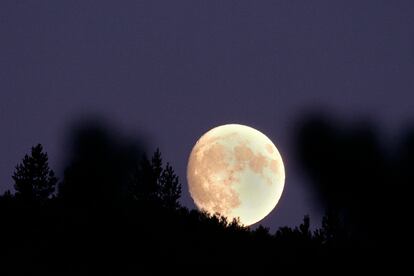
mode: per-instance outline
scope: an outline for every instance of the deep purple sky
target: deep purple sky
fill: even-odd
[[[287,172],[285,191],[277,208],[261,223],[272,228],[282,225],[297,225],[306,213],[319,220],[319,212],[294,154],[293,131],[295,124],[307,108],[325,108],[349,121],[369,116],[390,133],[396,132],[414,115],[414,1],[331,1],[194,1],[153,1],[108,1],[96,0],[60,1],[52,0],[34,1],[0,0],[0,192],[12,187],[11,174],[15,165],[33,144],[41,142],[49,153],[52,166],[61,174],[64,154],[64,135],[69,123],[88,114],[102,115],[129,134],[145,132],[153,147],[159,146],[166,160],[172,163],[186,188],[185,171],[188,154],[198,137],[212,127],[227,123],[240,123],[252,126],[267,134],[276,144],[284,158]],[[190,208],[194,206],[185,188],[182,201]]]

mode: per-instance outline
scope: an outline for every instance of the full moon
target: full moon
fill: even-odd
[[[190,193],[197,207],[211,214],[220,214],[230,220],[238,217],[241,223],[246,226],[251,225],[263,219],[274,209],[280,198],[284,187],[285,177],[284,165],[279,151],[269,138],[258,130],[247,126],[236,124],[227,124],[212,129],[204,134],[197,142],[193,148],[190,155],[187,168],[187,177]]]

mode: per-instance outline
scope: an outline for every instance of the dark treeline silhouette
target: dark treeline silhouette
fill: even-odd
[[[408,197],[410,189],[410,184],[414,183],[413,167],[414,163],[414,136],[412,130],[402,134],[403,142],[393,141],[388,145],[379,131],[373,127],[373,124],[365,121],[348,124],[342,123],[328,115],[311,115],[301,124],[297,134],[298,154],[303,165],[311,180],[312,188],[316,193],[320,202],[329,215],[324,218],[325,223],[329,216],[333,221],[328,224],[337,228],[332,230],[336,237],[336,242],[347,247],[353,256],[357,256],[363,261],[381,264],[389,263],[393,260],[404,261],[403,253],[400,248],[408,243],[410,239],[409,228],[410,215]]]
[[[248,266],[266,268],[297,266],[325,268],[367,264],[369,257],[377,258],[396,238],[399,219],[395,214],[402,205],[388,206],[398,195],[392,191],[411,182],[413,175],[410,165],[414,155],[414,135],[408,136],[392,163],[381,147],[375,133],[367,126],[355,129],[337,129],[323,118],[315,118],[302,125],[298,137],[299,152],[327,212],[319,229],[311,230],[309,217],[305,216],[302,224],[294,228],[282,227],[273,233],[261,225],[254,230],[239,224],[237,220],[229,221],[217,214],[213,216],[196,210],[190,210],[180,205],[181,185],[171,165],[163,160],[160,150],[148,157],[143,146],[112,135],[110,131],[99,125],[86,125],[75,131],[63,180],[58,181],[48,163],[48,157],[41,145],[34,146],[17,166],[13,176],[15,192],[6,191],[0,198],[1,275],[14,274],[32,275],[37,274],[69,275],[102,273],[119,275],[129,273],[155,272],[165,270],[180,272],[189,264],[200,264],[208,268],[215,264],[226,264],[228,269],[244,271]]]

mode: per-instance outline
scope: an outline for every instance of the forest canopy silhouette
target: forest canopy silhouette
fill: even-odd
[[[46,149],[40,144],[34,145],[12,172],[14,191],[6,191],[0,198],[0,234],[3,238],[1,249],[2,270],[16,274],[61,274],[108,272],[113,274],[165,269],[164,264],[231,264],[235,270],[242,269],[237,264],[252,264],[289,266],[298,264],[316,267],[331,267],[356,264],[371,264],[385,258],[384,253],[405,239],[404,216],[407,211],[402,195],[414,178],[412,166],[414,159],[414,136],[412,131],[405,135],[404,140],[392,154],[386,152],[371,124],[352,125],[345,128],[323,116],[308,116],[300,125],[297,134],[297,152],[326,213],[319,229],[311,230],[309,216],[305,215],[302,224],[296,227],[281,227],[274,234],[261,225],[254,229],[243,226],[237,220],[229,221],[224,217],[186,208],[180,204],[182,185],[171,164],[164,160],[159,149],[149,154],[143,144],[115,136],[113,131],[101,124],[93,123],[83,124],[74,130],[65,171],[62,179],[58,179],[49,164]],[[180,270],[179,266],[169,266],[171,270]]]

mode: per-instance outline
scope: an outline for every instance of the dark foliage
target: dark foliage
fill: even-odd
[[[59,197],[68,205],[72,208],[90,208],[115,207],[121,204],[128,195],[128,186],[133,169],[143,151],[141,146],[132,143],[114,135],[103,125],[95,123],[88,123],[76,128],[69,147],[71,155],[68,158],[68,165],[65,171],[63,180],[59,188]]]
[[[371,266],[391,260],[385,254],[385,248],[394,240],[400,242],[404,240],[405,233],[386,226],[382,217],[403,208],[403,202],[392,207],[380,205],[381,201],[398,195],[389,191],[386,184],[392,179],[395,186],[409,185],[413,179],[412,169],[414,137],[409,135],[392,161],[380,146],[373,131],[368,128],[338,130],[325,120],[316,119],[304,124],[299,136],[299,147],[303,162],[327,211],[320,228],[312,231],[310,217],[306,216],[298,227],[281,227],[274,233],[260,225],[255,228],[244,227],[238,220],[229,221],[223,217],[185,208],[180,205],[181,185],[171,165],[163,162],[161,152],[157,149],[150,159],[144,153],[143,147],[112,136],[103,127],[81,128],[75,137],[67,167],[57,197],[51,197],[53,190],[43,187],[53,187],[57,181],[47,163],[47,156],[39,145],[32,149],[32,156],[25,156],[15,173],[16,193],[6,192],[0,199],[0,236],[5,238],[1,241],[0,258],[3,262],[1,274],[41,275],[115,274],[153,274],[166,270],[170,273],[182,272],[189,264],[212,269],[216,264],[226,264],[227,270],[244,271],[261,269],[322,269],[332,272],[361,265]],[[26,196],[32,199],[30,205],[20,199]],[[401,223],[400,218],[393,217],[390,221]]]
[[[180,207],[179,200],[181,193],[181,185],[177,176],[173,170],[172,166],[168,163],[163,168],[163,163],[160,150],[158,148],[150,160],[144,155],[141,161],[137,164],[132,176],[131,182],[129,184],[130,195],[132,198],[142,202],[146,202],[150,204],[157,204],[164,207],[172,209],[176,209]]]
[[[322,222],[322,229],[318,230],[316,234],[317,238],[322,240],[327,246],[349,250],[351,247],[353,256],[360,256],[362,260],[369,258],[378,262],[383,261],[388,264],[393,257],[397,258],[395,252],[399,252],[398,247],[408,240],[409,234],[404,232],[407,227],[397,227],[405,224],[409,215],[408,198],[410,184],[414,181],[412,166],[414,159],[414,136],[410,131],[404,135],[403,143],[387,146],[383,145],[384,137],[368,123],[364,122],[347,125],[324,116],[311,116],[301,126],[298,133],[298,152],[304,167],[311,179],[312,188],[316,193],[323,207],[328,211]]]
[[[47,154],[43,152],[42,145],[39,144],[31,149],[31,155],[25,155],[21,163],[16,166],[16,169],[12,177],[15,183],[14,187],[16,191],[16,196],[26,201],[44,201],[51,197],[55,190],[55,186],[57,182],[54,172],[49,167]]]

